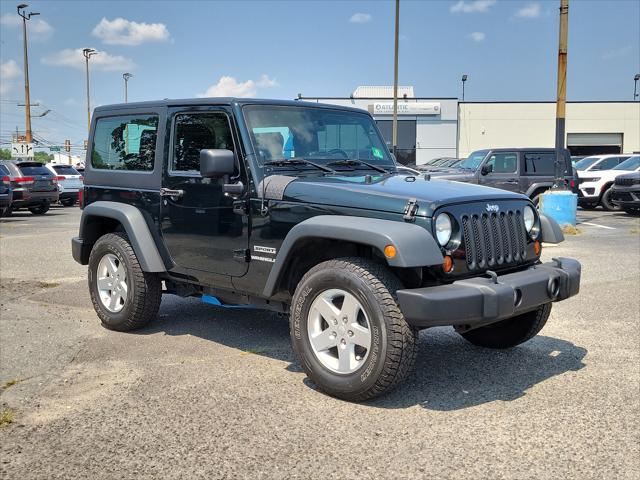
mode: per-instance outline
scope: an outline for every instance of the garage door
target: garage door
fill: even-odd
[[[623,133],[568,133],[567,138],[567,147],[570,151],[572,155],[586,155],[622,153],[623,137]]]

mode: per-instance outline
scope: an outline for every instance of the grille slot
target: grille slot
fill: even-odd
[[[520,210],[510,210],[505,212],[498,212],[471,214],[463,214],[461,218],[462,234],[466,252],[466,261],[469,271],[491,268],[497,266],[519,263],[525,260],[527,242],[524,221]]]

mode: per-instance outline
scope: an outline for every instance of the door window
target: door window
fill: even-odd
[[[610,157],[603,160],[592,168],[592,170],[608,170],[613,168],[618,165],[621,161],[621,159],[623,159],[626,157]]]
[[[492,166],[492,173],[517,173],[517,153],[496,153],[492,154],[486,164]]]
[[[91,157],[91,166],[96,169],[119,170],[152,171],[154,167],[157,134],[158,116],[154,115],[126,115],[128,116],[108,117],[98,119],[96,124]]]
[[[208,113],[200,113],[178,114],[175,118],[174,129],[173,152],[170,171],[175,172],[187,172],[199,174],[200,166],[200,149],[223,149],[234,150],[232,136],[228,116],[222,112],[210,112]]]

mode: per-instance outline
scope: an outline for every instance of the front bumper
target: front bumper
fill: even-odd
[[[558,258],[551,262],[532,266],[522,271],[503,275],[476,277],[458,281],[445,285],[397,291],[397,297],[402,311],[408,323],[416,327],[457,326],[472,328],[490,324],[534,309],[549,302],[560,301],[575,295],[579,292],[581,265],[577,260],[566,258]]]
[[[614,186],[610,197],[613,203],[623,207],[640,207],[640,185],[636,185],[629,186]]]

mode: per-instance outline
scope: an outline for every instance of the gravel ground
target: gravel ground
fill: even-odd
[[[537,338],[510,351],[492,351],[474,347],[447,328],[422,331],[416,373],[401,387],[385,397],[362,404],[345,403],[317,392],[294,360],[289,344],[287,319],[260,311],[227,310],[171,296],[164,297],[158,320],[143,331],[125,334],[102,329],[88,299],[85,268],[74,263],[70,254],[70,237],[77,233],[79,210],[57,208],[42,218],[23,212],[0,221],[0,410],[14,419],[0,428],[0,474],[5,478],[136,478],[359,478],[456,478],[487,479],[518,478],[640,478],[640,295],[640,223],[636,218],[599,211],[579,212],[581,234],[544,251],[545,261],[554,256],[573,256],[583,263],[581,295],[555,305],[549,323]]]

